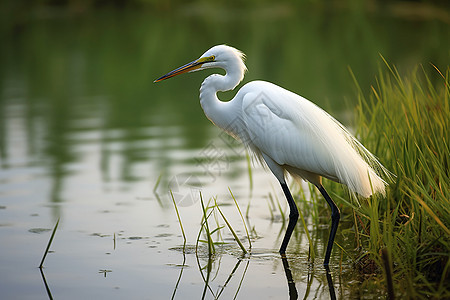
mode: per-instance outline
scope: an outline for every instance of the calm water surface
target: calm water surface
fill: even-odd
[[[214,128],[204,116],[198,101],[198,89],[207,72],[188,75],[155,85],[152,81],[166,72],[197,57],[215,43],[228,43],[246,52],[249,71],[245,80],[267,79],[314,100],[347,125],[352,125],[355,90],[348,69],[352,69],[364,90],[369,90],[381,61],[379,53],[403,70],[410,70],[418,64],[448,65],[449,25],[437,20],[412,20],[393,17],[386,13],[368,15],[345,12],[312,11],[307,13],[279,6],[250,13],[214,15],[189,7],[172,14],[160,14],[111,11],[61,17],[37,13],[33,18],[2,28],[0,86],[0,288],[3,299],[46,299],[50,293],[57,299],[103,298],[164,299],[211,299],[215,295],[222,299],[283,299],[289,296],[286,274],[277,251],[284,233],[282,218],[276,203],[286,210],[284,197],[274,177],[257,165],[253,167],[251,181],[244,149]],[[312,263],[308,262],[308,242],[300,223],[289,248],[288,260],[299,298],[328,299],[330,290],[322,263],[324,242],[328,233],[328,209],[323,204],[323,227],[310,227],[318,258]],[[225,244],[211,262],[209,278],[204,246],[195,256],[195,246],[202,216],[198,193],[207,201],[214,196],[241,239],[246,243],[244,227],[229,192],[230,187],[245,214],[247,210],[252,239],[252,256],[243,257],[227,228],[220,230]],[[358,281],[352,276],[351,262],[344,257],[342,268],[338,264],[342,253],[336,246],[331,273],[336,294],[341,298],[356,297],[369,292],[357,289]],[[37,269],[55,223],[59,217],[60,225],[45,263],[44,278]],[[173,190],[187,237],[186,256],[182,252],[183,239],[168,188]],[[339,241],[350,253],[355,246],[342,240],[338,233]],[[306,221],[311,224],[311,213],[305,210]],[[230,99],[234,93],[223,93],[222,99]]]

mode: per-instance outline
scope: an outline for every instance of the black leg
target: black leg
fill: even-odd
[[[280,251],[279,249],[280,254],[284,254],[286,250],[289,241],[294,229],[298,219],[299,215],[297,207],[286,183],[281,183],[282,188],[288,202],[290,208],[289,221],[287,229],[281,246]]]
[[[336,232],[338,227],[340,217],[340,213],[338,208],[326,191],[323,187],[321,184],[315,186],[319,189],[319,190],[329,205],[331,209],[332,213],[332,220],[330,233],[328,242],[324,261],[324,265],[327,266],[329,265],[329,260],[330,258]]]

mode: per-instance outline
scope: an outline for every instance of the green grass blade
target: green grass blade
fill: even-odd
[[[171,194],[172,201],[174,205],[177,217],[179,222],[183,237],[184,242],[183,245],[183,253],[185,253],[185,249],[187,240],[186,237],[183,225],[181,219],[178,209],[178,208],[173,195],[172,190],[170,190],[170,194]]]
[[[219,206],[217,206],[217,209],[221,215],[223,219],[228,227],[234,238],[244,253],[245,254],[247,254],[247,250],[245,248],[237,235],[231,225],[228,221],[225,216],[221,210]]]
[[[231,195],[233,200],[234,200],[236,207],[237,208],[242,221],[246,232],[247,238],[249,243],[249,247],[251,250],[252,246],[251,241],[247,225],[244,218],[239,206],[236,199],[235,198],[230,188],[229,187],[229,191]]]
[[[51,236],[47,245],[47,247],[45,251],[39,266],[40,270],[41,268],[42,270],[43,264],[48,253],[54,237],[60,220],[59,217],[56,223]]]
[[[303,215],[302,210],[298,210],[300,217],[302,221],[303,226],[309,242],[309,247],[311,255],[312,261],[314,261],[315,257],[315,253],[312,241],[308,228],[307,228],[305,220]]]
[[[209,230],[208,218],[211,213],[208,215],[207,216],[207,211],[205,208],[202,196],[202,195],[200,192],[200,197],[203,214],[204,222],[205,233],[207,238],[208,244],[207,242],[209,256],[213,255],[215,252],[214,244],[212,239],[210,229]]]

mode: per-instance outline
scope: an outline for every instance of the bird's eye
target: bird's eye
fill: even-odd
[[[213,55],[209,57],[210,62],[211,61],[214,61],[215,60],[215,56]]]

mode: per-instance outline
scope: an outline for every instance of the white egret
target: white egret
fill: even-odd
[[[201,57],[158,78],[153,82],[158,82],[184,73],[212,68],[225,69],[226,75],[212,74],[204,80],[200,89],[200,102],[205,114],[211,122],[245,144],[264,164],[264,161],[280,183],[290,208],[289,223],[279,253],[284,254],[298,218],[298,210],[286,182],[286,174],[309,181],[317,187],[331,208],[332,214],[331,228],[324,261],[324,265],[328,265],[334,240],[340,217],[339,209],[325,190],[321,182],[322,177],[344,184],[353,192],[367,198],[377,191],[384,194],[386,183],[379,175],[388,172],[367,149],[362,145],[336,120],[320,108],[303,97],[271,83],[263,81],[253,81],[244,85],[232,100],[224,103],[218,99],[217,92],[233,90],[242,80],[246,71],[243,52],[226,45],[217,45],[205,52]]]

